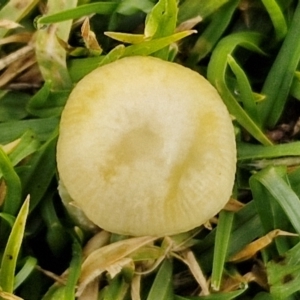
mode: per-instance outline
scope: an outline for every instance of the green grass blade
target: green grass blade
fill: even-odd
[[[71,299],[75,299],[75,294],[77,282],[80,275],[81,265],[82,255],[82,251],[81,246],[76,236],[73,237],[72,252],[72,258],[69,269],[67,281],[65,288],[64,299],[67,300]]]
[[[102,61],[104,57],[102,56],[98,56],[100,57],[93,57],[77,59],[73,59],[68,61],[68,67],[70,76],[73,82],[77,82],[86,75],[99,66],[100,66]]]
[[[231,55],[229,53],[228,58],[228,63],[231,69],[236,77],[238,86],[238,90],[240,99],[242,101],[243,107],[245,111],[254,122],[259,126],[260,126],[260,122],[256,103],[254,95],[252,91],[251,86],[247,77],[243,70]]]
[[[219,40],[226,29],[230,23],[230,22],[239,2],[238,0],[229,1],[217,10],[212,19],[204,31],[197,40],[195,44],[191,50],[187,61],[187,65],[193,66],[194,65],[209,54]]]
[[[28,112],[26,110],[26,105],[30,97],[27,93],[23,93],[14,91],[0,91],[0,121],[3,122],[9,121],[20,120],[25,118],[28,116]]]
[[[177,17],[177,6],[176,1],[172,0],[160,0],[152,9],[150,13],[147,16],[145,23],[145,27],[144,31],[145,37],[151,37],[155,38],[167,36],[173,34],[175,29]]]
[[[61,221],[58,217],[55,208],[54,204],[55,200],[53,195],[53,191],[52,193],[47,193],[43,198],[41,205],[41,216],[46,224],[47,230],[46,235],[46,239],[49,248],[54,255],[58,257],[64,251],[66,246],[70,239],[70,237],[66,230],[66,228],[62,225]]]
[[[38,23],[41,24],[47,24],[60,22],[73,19],[79,18],[93,14],[109,15],[113,13],[116,9],[118,7],[118,3],[116,2],[98,2],[96,3],[84,4],[74,8],[68,9],[54,13],[50,15],[41,17],[38,19]]]
[[[178,9],[176,0],[160,0],[153,8],[147,16],[145,24],[145,29],[144,33],[146,38],[150,37],[154,39],[170,36],[174,33],[176,26]],[[153,54],[153,55],[162,59],[167,60],[169,55],[169,48],[164,48]]]
[[[28,156],[32,154],[39,149],[41,143],[38,141],[34,133],[30,130],[28,130],[22,135],[18,144],[8,156],[13,166],[15,166]]]
[[[277,56],[276,59],[271,68],[266,79],[261,93],[266,96],[266,99],[259,104],[261,119],[264,126],[271,128],[275,126],[281,116],[287,100],[294,76],[300,57],[300,21],[299,23],[300,15],[300,2],[298,4],[294,14],[293,19],[285,39]]]
[[[143,1],[137,0],[122,0],[118,5],[116,12],[123,15],[129,16],[135,14],[139,12],[143,12],[147,14],[150,12],[154,5],[152,0],[141,0]]]
[[[293,169],[292,171],[288,172],[288,181],[292,188],[299,197],[300,195],[300,179],[299,181],[300,175],[300,168],[298,165],[298,167]]]
[[[15,217],[9,214],[4,213],[0,213],[0,218],[1,218],[6,221],[9,225],[11,227],[12,227],[15,221]]]
[[[247,143],[243,143],[241,142],[237,144],[237,151],[238,155],[237,156],[239,161],[245,160],[264,159],[271,158],[275,158],[289,156],[300,156],[300,141],[297,141],[284,144],[280,144],[269,146],[258,145]]]
[[[194,33],[193,29],[188,31],[184,31],[173,34],[169,36],[151,40],[152,41],[147,41],[141,44],[136,45],[132,45],[125,48],[124,57],[127,56],[143,55],[144,56],[149,55],[157,51],[162,49],[167,46],[184,38]]]
[[[65,298],[65,286],[59,285],[60,284],[55,284],[53,285],[52,285],[43,297],[42,300],[70,300]],[[77,298],[73,298],[72,300],[75,299]]]
[[[122,276],[118,275],[117,275],[110,281],[108,286],[103,290],[103,295],[100,291],[100,295],[99,300],[125,300],[126,298],[127,293],[129,289],[129,285],[128,284]]]
[[[276,40],[279,41],[284,38],[288,30],[284,15],[280,7],[276,1],[274,0],[262,0],[262,2],[268,12],[273,24],[275,30],[276,36]]]
[[[52,90],[52,86],[51,82],[46,82],[42,88],[30,99],[27,105],[27,111],[33,115],[42,118],[60,116],[69,95],[70,89],[55,91]]]
[[[283,208],[274,196],[265,185],[261,182],[261,178],[265,177],[268,170],[268,168],[256,174],[250,178],[250,185],[256,207],[262,223],[264,230],[264,234],[268,234],[271,230],[280,229],[286,231],[293,231],[289,217],[285,213]],[[274,247],[269,247],[267,252],[265,252],[265,259],[267,259],[267,254],[271,255],[275,255],[285,253],[290,247],[290,238],[286,237],[283,237],[275,239],[276,251]],[[277,167],[277,177],[281,180],[287,183],[286,168],[282,167]]]
[[[30,256],[25,259],[25,262],[23,266],[20,271],[16,274],[14,281],[14,290],[18,288],[27,278],[34,270],[37,264],[37,259],[34,257]]]
[[[300,234],[300,203],[299,198],[291,188],[289,184],[283,179],[284,171],[282,167],[269,167],[264,170],[254,175],[250,180],[250,185],[253,185],[253,181],[256,180],[270,193],[279,204],[282,208],[291,223],[296,231],[296,232]],[[267,217],[265,213],[263,218]]]
[[[204,19],[216,11],[223,5],[229,1],[227,0],[212,0],[208,1],[190,0],[186,0],[182,2],[183,3],[179,6],[178,23],[180,23],[199,16],[202,19]]]
[[[100,64],[101,66],[112,62],[122,57],[131,56],[137,56],[139,55],[144,56],[152,54],[164,48],[169,45],[186,37],[194,33],[193,29],[188,31],[184,31],[174,34],[170,36],[155,39],[138,44],[127,46],[129,47],[124,47],[124,45],[120,45],[116,47],[101,60]],[[97,66],[95,64],[95,69]]]
[[[257,125],[253,120],[239,104],[237,99],[230,90],[226,81],[227,61],[229,53],[230,54],[239,46],[243,47],[249,50],[262,53],[262,52],[258,46],[262,37],[260,34],[252,32],[243,32],[230,35],[220,41],[213,53],[210,62],[209,61],[207,76],[209,81],[216,87],[228,109],[229,113],[233,115],[240,124],[256,139],[264,145],[272,145],[272,143],[261,130],[258,123]]]
[[[149,293],[147,299],[148,300],[158,300],[156,299],[165,300],[172,300],[174,296],[173,292],[172,279],[172,274],[173,266],[172,261],[168,260],[170,259],[165,259],[160,268],[156,276]]]
[[[273,300],[275,299],[271,296],[272,295],[266,292],[260,292],[252,299],[255,300]]]
[[[261,222],[256,210],[255,203],[252,201],[243,208],[235,214],[228,250],[227,257],[230,257],[242,249],[248,244],[258,237],[263,235],[262,226]],[[215,244],[216,228],[207,235],[203,239],[199,240],[196,244],[192,249],[197,256],[197,258],[200,262],[201,267],[204,272],[210,272],[212,267],[213,261],[213,249]]]
[[[290,95],[292,96],[298,100],[300,100],[300,72],[298,71],[296,71],[294,76],[290,91]]]
[[[224,269],[224,265],[230,238],[233,221],[234,213],[226,211],[221,211],[219,217],[218,224],[216,232],[216,237],[214,251],[213,264],[211,280],[211,285],[214,291],[218,291],[220,288],[222,276]]]
[[[124,56],[125,51],[125,47],[122,43],[114,48],[102,59],[100,64],[98,65],[102,66],[104,65],[112,62],[115,61]]]
[[[24,234],[26,221],[28,215],[29,209],[29,198],[27,198],[21,208],[19,212],[11,232],[2,258],[0,274],[0,285],[3,291],[10,293],[14,292],[13,291],[14,285],[14,280],[16,264],[17,260]]]
[[[21,204],[21,183],[19,177],[15,171],[11,162],[8,157],[0,147],[0,172],[5,182],[6,186],[6,193],[3,207],[2,211],[9,214],[14,215],[18,212]]]
[[[31,159],[29,168],[24,172],[21,175],[22,184],[23,188],[23,194],[27,195],[30,194],[31,199],[31,203],[30,210],[32,211],[38,204],[41,200],[45,194],[55,174],[56,170],[56,148],[57,132],[55,132],[43,146],[39,150],[35,152]],[[38,182],[40,184],[35,184]]]
[[[41,141],[46,141],[52,133],[58,124],[60,120],[56,117],[49,118],[37,119],[32,119],[0,123],[0,143],[6,144],[16,139],[21,137],[26,131],[31,130],[35,133],[38,140]]]

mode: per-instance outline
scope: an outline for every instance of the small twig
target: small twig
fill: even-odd
[[[36,266],[36,269],[44,274],[48,277],[52,279],[56,282],[62,285],[66,285],[66,280],[65,280],[60,276],[59,276],[52,272],[45,270],[39,266]]]

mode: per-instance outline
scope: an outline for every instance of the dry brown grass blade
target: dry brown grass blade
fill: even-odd
[[[22,27],[19,23],[6,19],[1,19],[0,22],[0,28],[10,29],[19,28],[17,27]]]
[[[0,290],[0,295],[1,299],[6,300],[24,300],[24,299],[10,293],[6,292],[4,292]]]
[[[241,209],[246,205],[241,202],[235,199],[231,198],[226,205],[225,204],[224,210],[235,212],[239,211]]]
[[[59,276],[55,274],[54,273],[44,269],[39,266],[36,266],[36,269],[41,272],[48,277],[54,280],[55,282],[56,283],[61,285],[65,285],[66,283],[66,279],[62,277],[66,277],[66,272],[61,276]]]
[[[250,259],[251,258],[258,252],[272,243],[273,239],[279,236],[298,236],[298,234],[287,232],[281,230],[275,229],[264,236],[247,245],[239,252],[230,258],[229,261],[234,262],[238,262]]]
[[[5,71],[1,74],[0,79],[0,87],[4,87],[19,75],[21,74],[37,62],[34,55],[32,51],[31,51],[26,54],[26,55],[19,58],[15,61],[10,64]]]
[[[33,65],[26,70],[20,75],[15,78],[15,80],[11,81],[7,86],[8,89],[13,90],[21,90],[36,89],[40,88],[43,83],[43,79],[42,77],[38,66],[36,62]]]
[[[100,53],[101,55],[102,49],[97,40],[96,37],[95,33],[92,31],[91,31],[90,27],[89,18],[85,18],[81,28],[81,34],[85,44],[86,48],[92,51],[96,51],[99,55]]]
[[[224,293],[235,291],[241,288],[242,286],[247,285],[252,282],[255,282],[265,290],[269,290],[268,282],[265,270],[263,264],[257,263],[258,264],[254,264],[250,272],[245,273],[247,274],[242,275],[237,272],[225,275],[222,280],[222,283],[220,291]]]
[[[30,32],[22,32],[24,33],[19,33],[10,35],[4,38],[0,39],[0,45],[4,45],[12,43],[28,43],[31,41],[33,34]]]
[[[24,57],[28,57],[30,53],[33,53],[33,49],[34,49],[33,45],[31,45],[29,44],[4,57],[0,60],[0,70],[2,70],[9,66],[15,62],[20,60],[24,58]]]
[[[131,285],[131,299],[134,300],[141,300],[141,296],[140,298],[141,292],[140,294],[141,286],[141,275],[135,274],[132,280]]]
[[[92,252],[108,244],[109,244],[111,233],[103,230],[97,233],[88,241],[83,249],[82,256],[83,254],[83,260],[87,258]]]
[[[132,238],[120,241],[103,247],[92,252],[83,263],[77,292],[77,296],[80,296],[88,284],[108,269],[112,270],[112,266],[115,266],[117,268],[121,266],[125,263],[124,259],[135,251],[141,247],[150,243],[158,238],[146,236],[142,237]],[[126,264],[129,262],[126,260]]]
[[[87,286],[83,292],[79,298],[78,296],[78,300],[96,300],[98,299],[99,289],[99,279],[97,278],[87,285]]]
[[[17,139],[9,143],[4,145],[0,145],[0,146],[6,154],[8,154],[12,152],[19,143],[21,139],[19,139],[21,138]]]
[[[173,253],[173,256],[180,260],[187,265],[190,271],[201,288],[201,296],[205,296],[210,294],[209,287],[209,285],[202,271],[200,266],[197,261],[194,254],[191,250],[187,250],[182,253],[183,254],[178,255]]]

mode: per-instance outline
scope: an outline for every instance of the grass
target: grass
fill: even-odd
[[[300,294],[299,275],[300,240],[300,151],[299,140],[300,122],[299,57],[300,3],[294,0],[268,0],[220,1],[176,0],[69,1],[65,7],[57,5],[62,1],[4,0],[0,2],[0,145],[0,299],[50,300],[55,299],[131,299],[135,300],[170,299],[178,300],[195,299],[298,299]],[[75,223],[64,208],[57,192],[58,181],[55,158],[59,118],[73,85],[94,68],[131,55],[152,55],[188,66],[205,76],[217,89],[232,116],[236,134],[238,155],[236,179],[232,198],[224,210],[207,224],[186,233],[158,239],[126,237],[103,231],[95,232]]]

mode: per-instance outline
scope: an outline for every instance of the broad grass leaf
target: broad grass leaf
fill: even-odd
[[[10,91],[6,92],[2,92],[0,98],[0,122],[4,122],[23,119],[28,116],[28,112],[26,111],[26,107],[27,103],[30,98],[29,94],[13,91]]]
[[[60,116],[68,97],[71,89],[56,91],[52,91],[51,86],[52,88],[52,82],[46,82],[42,88],[30,99],[27,105],[27,111],[34,116],[44,118]]]
[[[152,9],[150,13],[147,16],[145,23],[145,29],[144,31],[145,37],[153,37],[157,38],[167,36],[173,34],[176,26],[177,14],[177,6],[176,1],[172,0],[160,0]]]
[[[59,118],[55,117],[51,117],[49,118],[33,119],[14,121],[6,122],[0,124],[0,143],[5,144],[17,139],[21,137],[26,131],[31,130],[35,133],[38,140],[41,141],[46,141],[53,132],[59,122]]]
[[[105,56],[100,56],[98,57],[92,57],[76,59],[72,59],[68,60],[68,68],[70,76],[73,82],[77,82],[81,79],[86,75],[96,68],[101,65],[101,63]]]
[[[172,280],[172,272],[173,268],[172,261],[166,258],[160,267],[158,272],[152,285],[149,293],[147,297],[147,300],[158,300],[156,299],[165,300],[170,300],[174,299]]]
[[[30,164],[26,165],[26,169],[21,169],[18,173],[21,179],[23,190],[23,195],[27,195],[30,194],[31,200],[30,211],[32,211],[38,204],[41,200],[45,194],[56,172],[56,151],[57,129],[55,131],[45,144],[43,144],[33,155],[30,160]],[[35,184],[38,182],[40,184]]]

